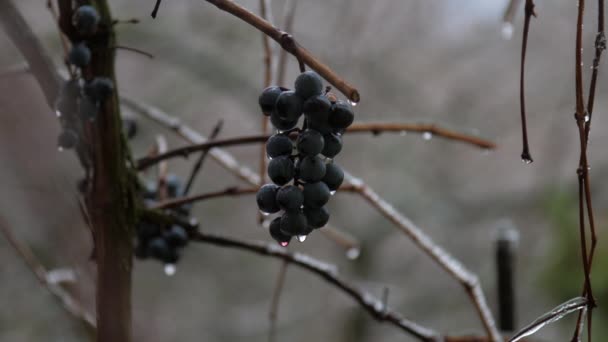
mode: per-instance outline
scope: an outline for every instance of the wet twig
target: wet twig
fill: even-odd
[[[202,168],[202,166],[208,155],[209,151],[210,150],[206,150],[202,152],[197,161],[194,165],[187,182],[185,188],[183,192],[183,196],[186,196],[190,191],[196,177],[199,173]],[[215,126],[212,131],[209,137],[209,141],[214,141],[221,131],[223,124],[223,120],[220,120]]]
[[[222,10],[235,16],[261,31],[275,41],[280,44],[282,48],[297,58],[300,63],[300,69],[302,69],[302,65],[305,64],[315,71],[343,94],[351,101],[357,103],[360,101],[360,95],[356,88],[349,84],[330,68],[319,60],[308,51],[298,44],[292,35],[277,28],[267,21],[258,16],[231,0],[205,0]]]
[[[525,83],[524,79],[525,73],[525,62],[526,56],[530,22],[532,16],[536,17],[534,0],[526,0],[525,7],[525,14],[523,34],[521,54],[520,79],[520,109],[522,129],[523,150],[521,156],[523,162],[528,163],[534,162],[529,150],[526,116],[525,97],[525,88],[524,90]]]
[[[297,2],[297,0],[286,0],[283,18],[283,26],[287,32],[293,31],[293,27]],[[276,79],[277,80],[276,84],[280,86],[285,86],[286,69],[288,62],[287,56],[287,52],[284,48],[279,51],[279,54],[277,66]]]

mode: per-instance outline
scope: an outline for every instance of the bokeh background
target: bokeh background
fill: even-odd
[[[356,108],[357,121],[431,122],[493,140],[499,148],[490,152],[438,138],[427,140],[416,134],[347,135],[339,163],[366,182],[423,228],[430,236],[479,275],[492,309],[496,309],[494,246],[498,227],[508,225],[520,229],[517,265],[518,323],[519,327],[581,291],[582,279],[577,232],[576,171],[579,147],[574,114],[574,50],[576,1],[537,1],[539,18],[532,21],[526,74],[531,145],[535,163],[528,165],[521,163],[518,85],[523,9],[518,9],[512,41],[502,38],[501,16],[508,1],[299,0],[293,32],[299,42],[360,89],[363,101]],[[120,92],[162,108],[207,135],[220,119],[224,120],[223,138],[261,131],[257,97],[263,86],[262,36],[259,32],[202,0],[164,1],[156,21],[149,17],[154,1],[111,1],[116,19],[139,18],[139,25],[117,25],[119,44],[152,52],[154,60],[121,49],[117,54],[117,73]],[[79,278],[70,286],[83,305],[93,311],[94,266],[88,259],[92,243],[78,211],[76,181],[83,175],[73,154],[58,152],[55,143],[60,126],[29,74],[0,75],[0,211],[20,240],[27,243],[48,268],[73,268]],[[134,331],[135,341],[267,341],[269,304],[280,262],[244,252],[207,245],[189,245],[172,278],[155,262],[136,262],[134,273]],[[333,225],[357,237],[363,249],[359,259],[349,260],[342,249],[321,234],[312,234],[305,243],[293,243],[291,248],[337,264],[343,276],[380,297],[385,286],[390,289],[389,304],[404,315],[434,329],[452,334],[480,333],[482,327],[463,289],[363,200],[350,194],[337,194],[330,203]],[[311,273],[289,267],[278,319],[278,341],[413,341],[393,326],[378,324],[347,297]],[[89,341],[90,333],[63,310],[55,299],[41,286],[4,238],[0,242],[0,341]],[[607,184],[602,180],[608,173],[608,131],[606,85],[607,73],[602,64],[589,155],[592,167],[593,195],[600,241],[593,279],[600,306],[608,300]],[[245,239],[271,241],[266,231],[256,224],[256,205],[252,196],[208,201],[194,207],[203,229]],[[17,5],[60,66],[62,53],[55,24],[43,0],[20,0]],[[135,156],[144,155],[162,133],[174,148],[185,143],[156,124],[135,115],[140,133],[131,143]],[[216,191],[240,182],[209,159],[193,192]],[[537,336],[544,341],[569,340],[573,327],[572,317],[542,330]],[[0,32],[0,71],[22,62],[22,57],[4,34]],[[593,54],[596,3],[590,1],[587,8],[585,44],[586,71]],[[230,149],[241,162],[257,169],[259,146]],[[596,333],[606,339],[608,312],[602,308],[594,314]],[[169,163],[171,171],[186,178],[192,161],[176,159]],[[275,19],[281,19],[285,0],[275,0],[272,8]],[[289,59],[289,84],[298,73],[296,61]],[[249,10],[258,11],[258,0],[240,0]]]

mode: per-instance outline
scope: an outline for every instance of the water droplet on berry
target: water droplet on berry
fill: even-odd
[[[352,107],[356,107],[358,104],[359,103],[351,100],[348,101],[349,103]]]
[[[168,276],[173,276],[176,272],[176,266],[173,264],[165,264],[164,269],[164,273]]]
[[[268,216],[271,214],[267,212],[265,212],[260,210],[260,213],[264,216]]]
[[[503,39],[508,40],[509,40],[512,38],[514,29],[513,30],[513,25],[509,22],[505,22],[502,26],[501,32]]]
[[[287,247],[289,244],[289,242],[280,242],[280,246],[285,247]]]
[[[431,132],[424,132],[422,136],[424,140],[426,140],[427,141],[432,139],[433,135]]]
[[[357,247],[350,247],[346,252],[346,257],[351,260],[353,260],[357,259],[360,255],[360,249]]]
[[[331,192],[330,190],[330,195],[332,195],[333,196],[336,192],[336,190],[332,190]]]
[[[305,235],[298,235],[297,238],[299,242],[304,242],[306,240],[307,236]]]

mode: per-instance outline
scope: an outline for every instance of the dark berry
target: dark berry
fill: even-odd
[[[70,129],[66,129],[62,131],[58,137],[58,148],[61,149],[70,149],[74,148],[77,144],[79,139],[77,133]]]
[[[285,91],[280,94],[277,99],[276,106],[275,110],[279,117],[280,118],[288,122],[297,121],[302,114],[303,110],[303,100],[292,91]]]
[[[294,165],[292,161],[289,157],[285,156],[282,156],[271,159],[268,165],[268,174],[270,178],[275,184],[279,185],[283,185],[287,183],[293,179],[295,171]]]
[[[307,123],[307,128],[312,129],[313,129],[319,132],[323,135],[329,134],[335,131],[334,130],[327,121],[308,120]]]
[[[296,145],[299,153],[309,156],[315,156],[320,153],[323,149],[324,145],[324,139],[322,135],[317,131],[312,129],[308,129],[299,135]]]
[[[331,104],[327,97],[323,95],[318,95],[308,99],[304,104],[303,110],[306,116],[310,121],[321,122],[325,122],[328,120],[329,114],[331,110]]]
[[[342,149],[343,142],[340,136],[336,134],[331,133],[324,136],[325,144],[322,153],[325,157],[332,158],[339,154]]]
[[[188,242],[188,234],[184,228],[178,225],[173,225],[168,231],[163,234],[163,237],[168,244],[173,247],[184,247]]]
[[[83,43],[80,43],[73,45],[68,55],[68,59],[70,63],[80,68],[87,66],[90,62],[91,58],[91,52],[89,48]]]
[[[342,169],[335,163],[326,164],[326,173],[322,180],[328,187],[332,192],[338,189],[342,183],[344,179],[344,173]]]
[[[141,222],[137,224],[136,229],[138,239],[143,240],[147,240],[145,241],[152,239],[161,235],[161,228],[158,224],[147,222]]]
[[[85,96],[80,99],[79,106],[80,116],[83,120],[87,120],[91,121],[95,120],[96,117],[99,110],[99,108],[96,102],[92,101],[88,96]]]
[[[317,156],[308,156],[301,159],[298,164],[298,176],[303,180],[308,183],[312,183],[320,181],[324,177],[326,170],[325,163]]]
[[[258,101],[261,109],[264,115],[269,116],[275,110],[275,105],[279,96],[283,91],[280,87],[275,86],[271,86],[263,90],[262,94],[259,97]]]
[[[124,118],[122,119],[123,133],[128,137],[126,138],[131,139],[135,137],[137,133],[137,124],[135,120],[131,118]]]
[[[303,192],[304,198],[304,206],[310,208],[319,208],[325,205],[329,200],[331,195],[330,190],[326,184],[322,182],[317,182],[315,183],[305,184]]]
[[[306,71],[298,76],[295,81],[295,91],[301,98],[305,100],[311,97],[322,94],[323,90],[323,86],[321,77],[317,73],[313,71]]]
[[[265,213],[274,213],[279,212],[280,208],[277,202],[277,193],[279,189],[279,186],[272,184],[266,184],[259,189],[256,196],[256,199],[259,210]]]
[[[286,246],[290,241],[292,237],[291,236],[284,233],[281,229],[281,217],[276,217],[270,224],[269,231],[272,238],[276,241],[283,246]]]
[[[305,208],[304,213],[307,219],[308,225],[313,228],[320,228],[324,226],[328,223],[330,216],[329,211],[324,207],[319,208]]]
[[[89,5],[85,5],[79,7],[74,13],[72,20],[73,25],[75,26],[78,32],[84,35],[88,35],[92,34],[96,31],[100,18],[99,14],[95,8]]]
[[[275,112],[273,112],[270,117],[270,120],[273,126],[277,129],[281,131],[284,131],[289,130],[293,128],[297,125],[298,121],[298,120],[291,121],[283,119]]]
[[[284,234],[292,236],[303,235],[308,235],[312,229],[308,227],[306,216],[300,211],[295,211],[293,212],[288,212],[284,213],[280,219],[280,229]]]
[[[328,120],[329,124],[335,129],[342,129],[346,128],[352,124],[354,120],[354,113],[350,105],[343,101],[337,101],[333,106]]]
[[[99,103],[102,103],[113,94],[114,85],[111,79],[104,77],[96,77],[90,82],[85,85],[85,93],[93,100]]]
[[[166,241],[161,237],[157,237],[151,240],[150,240],[147,247],[147,251],[149,255],[157,259],[162,260],[169,254],[170,248]]]
[[[287,135],[283,134],[275,134],[269,138],[266,144],[266,148],[267,154],[270,158],[275,158],[281,156],[288,156],[292,154],[293,148],[293,144],[291,140]]]
[[[296,186],[292,185],[288,185],[279,189],[277,193],[276,200],[280,208],[286,211],[292,211],[299,210],[302,205],[304,201],[304,197],[302,191]]]

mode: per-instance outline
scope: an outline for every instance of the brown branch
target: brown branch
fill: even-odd
[[[477,137],[463,134],[453,131],[441,128],[432,124],[404,124],[382,123],[368,123],[366,124],[354,124],[347,129],[347,133],[370,133],[379,134],[383,132],[401,132],[408,131],[421,133],[425,133],[429,132],[448,139],[465,142],[486,149],[492,149],[497,146],[493,143]],[[142,170],[164,160],[178,156],[187,157],[191,152],[208,150],[217,147],[222,147],[260,143],[266,142],[270,135],[254,135],[252,136],[244,136],[219,140],[177,148],[166,153],[151,157],[143,157],[137,161],[137,166],[138,170]]]
[[[366,311],[375,319],[380,322],[386,322],[397,327],[421,341],[439,341],[440,337],[438,333],[417,324],[404,318],[398,313],[389,308],[385,311],[380,300],[367,292],[341,278],[335,266],[325,263],[307,255],[296,252],[291,252],[274,244],[270,244],[262,242],[252,242],[244,241],[209,233],[199,233],[194,234],[193,240],[223,247],[241,249],[261,255],[280,259],[287,263],[300,267],[317,275],[352,298]]]
[[[4,218],[0,218],[0,230],[6,239],[19,256],[21,257],[42,286],[43,286],[54,296],[60,301],[64,309],[73,316],[83,322],[89,329],[96,330],[96,321],[94,316],[86,310],[83,307],[75,298],[58,283],[49,281],[49,273],[27,245],[23,244],[17,239],[9,228],[7,223]]]
[[[485,149],[496,149],[496,144],[490,141],[471,135],[461,133],[440,127],[434,124],[419,124],[397,123],[355,123],[348,128],[347,133],[367,133],[380,134],[386,132],[399,133],[403,132],[430,133],[436,136],[451,140],[465,143]]]
[[[172,199],[160,202],[150,209],[169,209],[179,207],[183,205],[202,201],[210,199],[225,197],[232,197],[244,195],[248,195],[257,193],[258,188],[247,188],[229,187],[225,189],[218,191],[191,196]]]
[[[60,78],[53,63],[51,58],[41,44],[15,5],[12,0],[0,0],[0,24],[3,28],[13,43],[19,50],[28,63],[33,74],[40,86],[50,108],[54,108],[56,100],[59,94],[59,90]]]
[[[536,17],[536,14],[534,10],[535,5],[533,0],[526,0],[525,7],[525,17],[523,35],[521,54],[520,81],[520,107],[522,127],[523,150],[521,156],[522,160],[526,163],[532,163],[533,160],[529,150],[526,116],[524,82],[526,53],[530,22],[532,16]]]
[[[355,103],[360,102],[360,95],[358,91],[344,80],[329,67],[323,63],[296,42],[292,35],[278,29],[268,22],[231,0],[204,0],[227,12],[239,18],[262,32],[280,44],[283,49],[295,56],[298,60],[307,65],[321,76],[346,96],[351,101]]]
[[[144,56],[150,59],[154,59],[155,58],[153,54],[150,53],[137,48],[126,46],[121,45],[117,45],[116,44],[115,49],[122,50],[124,50],[136,53]]]

